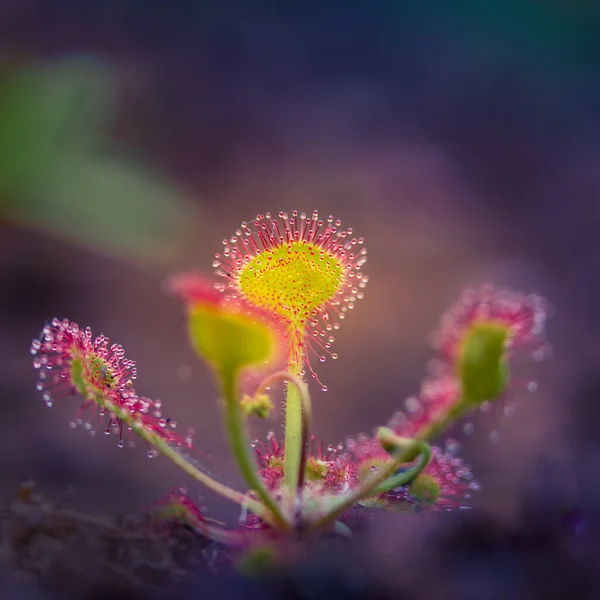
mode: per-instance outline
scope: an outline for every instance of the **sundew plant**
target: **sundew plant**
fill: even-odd
[[[134,386],[137,375],[134,361],[126,358],[122,347],[66,319],[53,319],[32,343],[33,364],[39,375],[38,387],[47,406],[74,394],[82,400],[73,422],[93,431],[93,421],[101,421],[106,434],[116,433],[121,448],[128,430],[146,442],[150,456],[163,454],[192,479],[240,507],[240,526],[230,529],[204,516],[181,487],[157,507],[157,514],[182,520],[205,536],[245,552],[247,556],[278,543],[289,548],[300,546],[299,540],[314,540],[323,532],[351,536],[354,526],[377,510],[434,511],[466,508],[479,486],[463,460],[445,449],[444,434],[454,424],[479,409],[508,401],[523,387],[513,381],[511,363],[516,351],[524,351],[536,361],[548,354],[544,333],[547,311],[544,299],[487,286],[466,291],[443,317],[431,340],[438,355],[418,394],[408,399],[386,425],[375,429],[373,435],[359,434],[340,446],[324,445],[311,435],[312,411],[307,378],[311,377],[331,396],[319,379],[318,364],[338,355],[332,351],[335,331],[363,296],[369,278],[363,272],[367,252],[363,240],[333,218],[296,212],[258,215],[252,222],[243,222],[213,260],[214,278],[198,273],[177,274],[167,282],[167,289],[184,303],[191,345],[214,373],[230,448],[247,488],[238,491],[208,475],[195,458],[191,435],[177,435],[174,421],[163,416],[162,402],[140,395]],[[263,442],[248,439],[247,420],[268,417],[276,401],[271,386],[279,381],[285,384],[285,435],[280,440],[271,432]]]

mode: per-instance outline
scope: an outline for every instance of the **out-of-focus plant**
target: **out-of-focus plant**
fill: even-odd
[[[309,373],[319,382],[313,363],[338,356],[332,352],[333,333],[362,296],[368,279],[362,271],[367,256],[362,239],[330,217],[295,212],[259,215],[252,223],[243,223],[213,260],[218,280],[214,282],[197,273],[176,275],[169,282],[170,290],[185,301],[191,345],[213,370],[220,393],[225,427],[232,451],[248,490],[239,492],[208,476],[192,457],[191,436],[179,437],[173,430],[174,422],[162,416],[162,403],[140,396],[132,385],[137,373],[133,361],[125,359],[123,349],[67,320],[53,319],[30,348],[40,377],[38,387],[47,405],[74,393],[84,398],[75,420],[91,428],[91,416],[107,416],[106,434],[117,430],[121,447],[125,430],[130,429],[148,444],[150,457],[161,452],[194,479],[242,508],[242,529],[227,529],[205,518],[180,489],[162,504],[159,513],[178,517],[213,539],[248,550],[241,564],[250,569],[255,557],[261,565],[277,543],[277,557],[293,556],[300,540],[309,540],[326,531],[350,536],[357,519],[367,517],[375,510],[444,510],[467,507],[472,493],[479,488],[470,470],[457,455],[434,445],[455,422],[486,406],[504,401],[515,392],[511,365],[514,352],[525,347],[539,360],[548,350],[544,338],[546,307],[542,299],[487,287],[468,291],[444,317],[432,340],[440,357],[418,396],[407,399],[404,409],[371,436],[362,434],[342,445],[324,447],[311,436],[312,410],[305,374]],[[273,405],[271,384],[286,381],[285,438],[282,442],[272,432],[265,443],[248,440],[246,419],[267,417]]]
[[[163,259],[173,254],[194,221],[198,224],[197,209],[173,186],[125,153],[109,138],[117,97],[117,85],[114,73],[109,67],[91,59],[74,58],[53,62],[4,68],[0,74],[0,217],[38,228],[89,248],[142,260]]]

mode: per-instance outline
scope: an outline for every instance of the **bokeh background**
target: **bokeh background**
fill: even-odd
[[[137,390],[162,400],[181,428],[193,427],[201,461],[227,483],[241,485],[227,453],[212,376],[188,349],[181,306],[160,289],[165,276],[184,267],[210,271],[213,256],[241,222],[260,212],[297,209],[335,215],[367,240],[369,283],[364,298],[343,324],[335,343],[340,359],[318,367],[328,392],[313,386],[316,435],[333,444],[385,422],[418,387],[433,354],[426,337],[464,287],[489,282],[547,296],[553,307],[548,333],[555,352],[550,362],[522,368],[522,379],[540,381],[534,395],[517,386],[518,411],[511,419],[495,414],[476,416],[474,434],[453,433],[483,488],[473,505],[511,520],[525,492],[583,510],[590,534],[599,492],[600,321],[597,273],[600,266],[600,8],[583,0],[476,2],[207,2],[4,0],[0,9],[0,203],[0,475],[2,500],[11,498],[20,480],[33,479],[46,496],[57,496],[73,485],[76,506],[112,514],[137,511],[186,481],[162,458],[148,460],[144,446],[119,451],[115,439],[67,427],[79,405],[73,398],[46,409],[36,391],[28,346],[50,316],[66,316],[123,344],[138,366]],[[207,493],[201,500],[216,518],[235,521],[235,510]],[[276,416],[254,434],[282,428]],[[382,529],[392,528],[398,516],[386,515]]]

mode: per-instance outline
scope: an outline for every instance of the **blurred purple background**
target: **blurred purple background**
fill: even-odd
[[[554,354],[550,362],[525,368],[524,376],[541,382],[535,395],[516,389],[520,404],[515,417],[477,416],[473,436],[456,435],[483,488],[473,504],[510,517],[524,488],[538,485],[540,461],[557,461],[551,472],[567,501],[592,506],[597,496],[600,410],[598,282],[600,207],[600,61],[594,29],[599,13],[585,2],[512,2],[451,12],[441,3],[306,3],[297,6],[258,2],[251,10],[242,2],[143,1],[93,2],[19,0],[0,5],[0,53],[33,62],[84,54],[115,68],[120,91],[117,122],[111,136],[198,203],[197,233],[168,264],[143,263],[100,254],[22,226],[0,224],[0,403],[3,413],[0,447],[1,497],[9,500],[21,479],[32,478],[48,497],[75,486],[74,504],[95,511],[137,511],[186,480],[164,459],[147,460],[144,447],[119,451],[115,439],[67,427],[79,404],[74,398],[46,410],[36,391],[28,346],[50,316],[68,317],[123,344],[138,366],[138,392],[165,400],[166,410],[184,428],[193,427],[203,463],[228,483],[241,485],[227,453],[212,376],[188,349],[181,306],[161,292],[162,279],[179,268],[211,269],[212,257],[240,223],[260,212],[297,209],[335,215],[367,240],[369,283],[364,298],[344,323],[335,342],[340,360],[319,366],[328,393],[312,386],[317,436],[334,443],[384,422],[418,389],[431,353],[426,336],[465,286],[489,282],[545,295],[556,308],[548,326]],[[235,519],[235,510],[207,493],[203,500],[215,518]],[[282,428],[275,417],[255,435]],[[499,444],[488,440],[493,428],[502,432]]]

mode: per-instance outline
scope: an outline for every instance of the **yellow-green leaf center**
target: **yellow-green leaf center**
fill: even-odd
[[[332,299],[341,287],[344,276],[343,263],[330,253],[304,241],[295,241],[258,254],[243,267],[239,276],[239,285],[242,292],[248,300],[257,306],[282,316],[295,324],[302,323],[313,311]]]
[[[80,394],[87,397],[92,387],[96,390],[105,390],[113,387],[116,383],[116,379],[111,369],[108,365],[105,360],[97,356],[92,356],[87,359],[77,354],[71,358],[71,379],[74,386]]]

